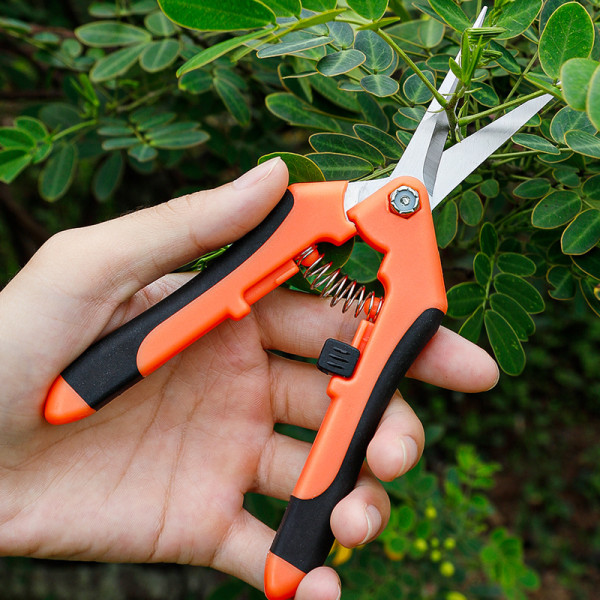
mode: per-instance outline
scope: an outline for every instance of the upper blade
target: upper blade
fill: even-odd
[[[545,94],[537,98],[532,99],[522,104],[510,112],[495,120],[444,152],[440,161],[433,193],[430,199],[431,210],[436,206],[457,186],[463,181],[481,164],[510,138],[554,97],[550,94]]]
[[[438,102],[434,97],[414,133],[401,158],[390,176],[392,178],[400,176],[413,176],[423,181],[430,195],[432,194],[439,164],[447,137],[449,127],[447,115]],[[437,91],[447,99],[455,90],[459,80],[453,72],[449,71]],[[484,6],[473,25],[473,29],[481,27],[485,18],[487,8]],[[460,51],[456,57],[456,61],[460,62]]]

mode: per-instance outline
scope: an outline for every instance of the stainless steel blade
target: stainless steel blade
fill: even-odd
[[[436,99],[434,97],[412,137],[401,158],[389,177],[407,176],[413,176],[424,182],[430,195],[432,194],[441,157],[447,137],[449,125],[446,114]],[[437,91],[446,98],[450,97],[455,90],[459,80],[450,70]],[[484,6],[472,27],[477,28],[482,26],[487,10]],[[456,61],[460,63],[460,50],[456,57]]]
[[[520,129],[554,97],[550,94],[546,94],[524,103],[466,138],[443,153],[437,173],[437,177],[430,203],[432,210],[471,173]]]

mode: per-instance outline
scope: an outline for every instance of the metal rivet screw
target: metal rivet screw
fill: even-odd
[[[419,206],[419,195],[417,191],[407,186],[401,186],[392,192],[389,197],[391,209],[396,213],[403,216],[409,216],[418,210]]]

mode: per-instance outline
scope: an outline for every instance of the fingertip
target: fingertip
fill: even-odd
[[[341,596],[341,582],[336,572],[329,567],[319,567],[307,574],[300,584],[296,593],[295,600],[339,600]]]

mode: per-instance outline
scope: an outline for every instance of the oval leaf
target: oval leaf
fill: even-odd
[[[437,243],[440,248],[446,248],[452,241],[457,233],[458,225],[458,208],[454,200],[447,200],[442,208],[434,213],[434,220]]]
[[[468,319],[467,318],[460,328],[459,333],[461,336],[475,344],[477,344],[480,337],[483,324],[483,306],[479,306]]]
[[[370,174],[373,170],[373,165],[368,161],[360,157],[328,152],[315,154],[309,154],[306,156],[316,163],[328,181],[337,180],[355,180]]]
[[[519,375],[523,370],[526,362],[525,355],[521,344],[514,330],[503,316],[497,312],[492,310],[487,310],[484,315],[484,322],[487,335],[497,361],[501,369],[506,373],[510,375]]]
[[[32,156],[23,149],[14,148],[6,150],[0,152],[0,181],[8,184],[12,182],[29,164],[32,160]]]
[[[399,85],[397,81],[385,75],[378,74],[374,74],[362,78],[360,82],[361,87],[366,91],[378,97],[386,97],[391,96],[398,92],[399,88]]]
[[[466,282],[453,286],[447,293],[448,305],[448,309],[447,313],[449,317],[458,318],[465,317],[472,314],[476,309],[482,305],[485,300],[486,295],[485,288],[474,282]]]
[[[167,17],[177,24],[187,28],[203,31],[231,31],[260,28],[275,21],[275,14],[264,4],[255,0],[237,0],[233,2],[225,2],[221,0],[158,0],[159,5]]]
[[[128,71],[138,59],[146,46],[144,43],[140,45],[123,48],[104,57],[95,64],[90,73],[90,78],[92,81],[99,82],[115,78],[122,75]]]
[[[500,273],[494,279],[494,286],[497,292],[505,294],[511,297],[516,301],[530,314],[542,312],[545,306],[544,302],[538,290],[529,283],[520,277],[512,274],[504,273]]]
[[[361,16],[372,21],[375,21],[381,18],[387,9],[388,0],[348,0],[348,6]]]
[[[557,8],[548,20],[540,38],[539,47],[539,55],[540,63],[545,73],[553,79],[558,79],[562,65],[568,60],[574,58],[587,58],[592,50],[594,39],[594,28],[591,18],[583,6],[577,2],[569,2]]]
[[[240,125],[247,125],[250,121],[250,109],[244,96],[240,90],[228,80],[221,78],[215,78],[214,83],[215,89],[229,112]]]
[[[430,5],[434,10],[449,26],[458,31],[461,32],[465,29],[471,27],[471,23],[462,10],[453,0],[429,0]]]
[[[403,82],[403,92],[409,101],[414,104],[423,104],[429,102],[433,95],[431,91],[416,73],[410,76]],[[423,73],[433,86],[435,83],[435,76],[429,71],[423,71]]]
[[[179,53],[180,45],[178,41],[173,39],[163,39],[148,44],[140,56],[140,65],[145,71],[152,72],[157,72],[162,70],[173,63],[176,59]]]
[[[116,21],[101,21],[87,24],[77,28],[74,33],[80,41],[85,44],[92,47],[104,47],[127,46],[151,41],[151,35],[144,29],[124,23]]]
[[[462,194],[459,205],[460,215],[464,223],[469,226],[475,226],[480,222],[483,216],[483,205],[480,198],[477,193],[471,190],[469,190],[463,194]]]
[[[598,66],[596,61],[586,58],[573,58],[563,64],[561,70],[560,75],[564,98],[571,107],[577,110],[585,110],[588,91],[592,77]]]
[[[504,294],[495,293],[490,296],[490,305],[492,309],[502,315],[506,320],[511,325],[520,341],[527,341],[528,338],[535,333],[535,323],[529,314],[512,298]]]
[[[577,153],[594,158],[600,158],[600,138],[596,137],[588,132],[579,130],[577,131],[567,131],[565,135],[565,140],[568,146]]]
[[[157,11],[146,16],[144,20],[144,23],[147,29],[157,36],[162,37],[168,37],[173,35],[177,31],[177,27],[160,11]]]
[[[316,66],[317,71],[326,76],[333,77],[350,71],[364,63],[366,59],[365,55],[361,52],[355,49],[350,49],[331,53],[319,60]]]
[[[600,240],[600,210],[592,208],[581,212],[564,231],[561,240],[562,251],[566,254],[570,254],[579,255],[584,254],[593,248]]]
[[[481,228],[479,237],[481,250],[489,257],[493,257],[498,247],[498,235],[492,223],[486,222]]]
[[[591,78],[586,100],[587,112],[589,119],[596,129],[600,129],[600,69],[596,69]]]
[[[542,0],[514,0],[511,2],[504,4],[499,17],[495,25],[506,30],[498,35],[496,39],[507,39],[515,37],[526,31],[533,22],[540,11],[542,4]]]
[[[341,128],[338,122],[331,116],[313,110],[311,105],[304,102],[291,94],[285,93],[275,93],[267,96],[266,101],[267,108],[274,114],[280,118],[294,125],[298,125],[313,129],[321,129],[336,132],[340,132]]]
[[[587,115],[583,112],[577,111],[570,107],[564,107],[555,115],[551,122],[550,129],[550,134],[555,141],[560,144],[565,144],[565,135],[567,131],[574,130],[580,130],[592,134],[596,132],[594,125],[590,121]]]
[[[356,242],[349,258],[344,267],[344,271],[350,278],[355,280],[360,283],[365,283],[373,281],[377,278],[377,274],[381,261],[381,256],[372,248],[368,244],[361,242]]]
[[[302,182],[319,181],[325,181],[325,177],[320,169],[313,161],[306,157],[298,154],[283,152],[266,154],[259,159],[258,164],[265,162],[270,159],[278,156],[285,162],[288,168],[289,176],[289,184]]]
[[[75,171],[77,159],[77,148],[72,144],[66,144],[53,155],[46,165],[39,179],[39,190],[42,197],[49,201],[53,201],[65,194],[69,187],[73,178]]]
[[[497,258],[497,267],[503,272],[523,276],[530,276],[534,274],[536,270],[536,265],[531,259],[521,254],[510,252],[500,254]]]
[[[386,157],[397,160],[402,156],[403,148],[395,138],[381,130],[373,126],[365,124],[356,124],[352,127],[359,138],[377,148]]]
[[[99,168],[95,172],[92,183],[92,189],[94,194],[98,201],[102,202],[110,198],[120,184],[124,169],[124,161],[120,152],[114,152],[108,156],[108,158],[101,163]]]
[[[514,143],[529,149],[536,150],[549,154],[559,154],[559,149],[550,142],[544,138],[536,135],[524,133],[519,133],[512,136],[512,140]]]
[[[569,300],[573,298],[575,294],[576,284],[575,279],[570,269],[562,266],[554,266],[547,272],[547,281],[555,288],[548,291],[549,295],[554,299],[559,300]]]
[[[364,66],[375,73],[385,70],[391,64],[394,59],[395,54],[391,47],[381,37],[371,30],[359,30],[356,34],[354,48],[362,52],[366,58]]]
[[[319,133],[311,135],[308,141],[317,152],[331,152],[361,157],[377,165],[381,165],[385,163],[384,157],[377,148],[361,140],[345,134],[323,133]]]

